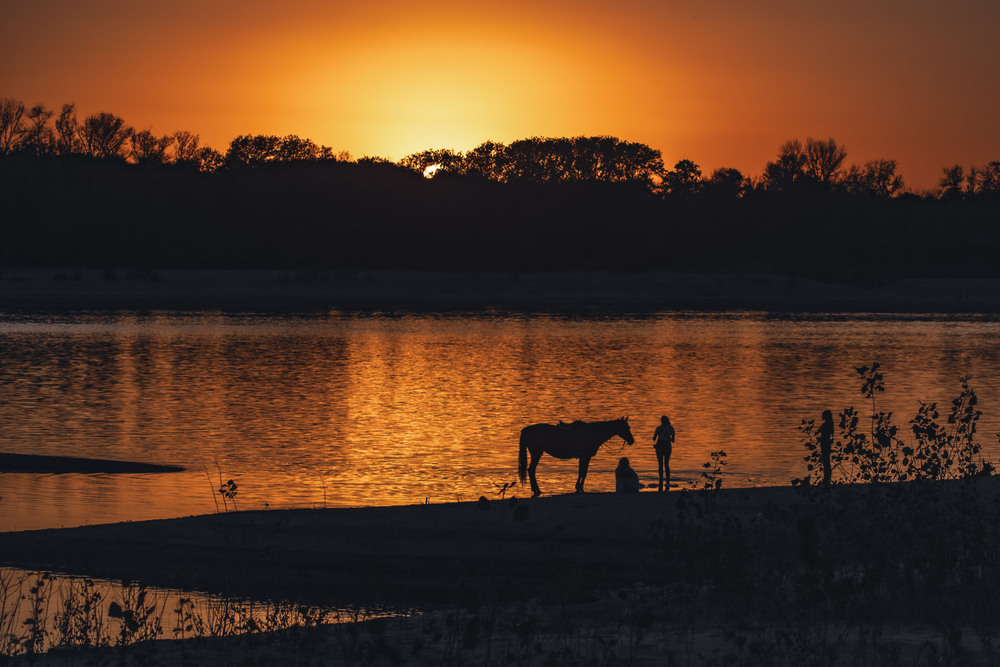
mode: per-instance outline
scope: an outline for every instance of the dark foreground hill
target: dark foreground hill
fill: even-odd
[[[336,664],[663,664],[679,660],[695,664],[987,664],[996,657],[1000,618],[995,598],[1000,585],[1000,513],[997,477],[965,482],[812,488],[769,488],[634,494],[595,494],[379,508],[242,512],[168,520],[0,534],[0,552],[7,563],[223,594],[358,609],[421,610],[421,615],[234,639],[201,640],[140,646],[103,655],[135,659],[134,665],[171,655],[176,664],[211,659],[226,664],[265,664],[280,658]]]

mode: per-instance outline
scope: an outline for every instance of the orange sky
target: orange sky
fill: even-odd
[[[398,158],[429,147],[466,150],[486,140],[507,142],[530,136],[613,135],[660,149],[668,166],[682,158],[694,159],[705,171],[729,165],[756,176],[787,138],[834,138],[848,148],[848,162],[893,157],[911,188],[933,188],[946,164],[978,165],[1000,158],[1000,2],[993,0],[843,0],[827,3],[797,0],[615,0],[514,0],[416,3],[408,0],[286,0],[171,0],[51,0],[5,4],[0,30],[0,96],[55,107],[75,101],[81,117],[99,111],[113,111],[137,128],[166,134],[183,129],[200,134],[203,143],[224,151],[232,137],[246,133],[295,134],[352,154]]]

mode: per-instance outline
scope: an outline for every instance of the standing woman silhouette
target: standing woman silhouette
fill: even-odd
[[[672,451],[672,445],[675,439],[675,431],[670,422],[668,416],[663,415],[659,426],[655,429],[653,437],[655,450],[659,469],[659,491],[664,491],[664,483],[666,483],[666,488],[669,492],[670,476],[669,462]]]

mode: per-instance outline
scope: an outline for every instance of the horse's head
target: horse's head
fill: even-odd
[[[631,432],[628,422],[628,417],[626,416],[615,421],[616,430],[614,434],[624,439],[626,444],[630,446],[634,444],[634,438]]]

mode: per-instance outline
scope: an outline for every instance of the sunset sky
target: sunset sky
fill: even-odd
[[[829,3],[798,0],[616,0],[514,0],[417,3],[409,0],[288,0],[171,0],[49,0],[45,2],[5,2],[0,27],[0,96],[54,107],[75,101],[80,118],[99,111],[115,112],[137,128],[165,134],[184,129],[201,135],[202,143],[223,151],[234,136],[248,133],[295,134],[352,154],[398,158],[429,147],[467,150],[486,140],[507,142],[531,136],[613,135],[660,149],[667,165],[688,157],[708,171],[727,165],[756,176],[787,138],[834,138],[848,149],[848,162],[895,158],[909,187],[932,188],[948,164],[979,165],[1000,158],[1000,3],[995,0],[841,0]]]

